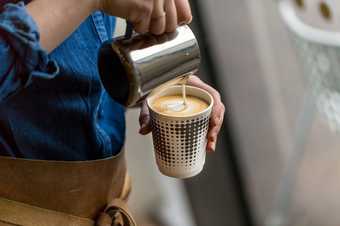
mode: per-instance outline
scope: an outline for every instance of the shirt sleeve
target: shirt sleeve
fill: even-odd
[[[56,62],[50,59],[47,53],[41,47],[39,41],[39,34],[37,26],[33,19],[26,10],[24,3],[21,2],[17,4],[6,4],[0,14],[0,101],[4,100],[8,97],[16,93],[21,89],[27,86],[36,78],[50,79],[55,77],[59,73],[59,68]]]

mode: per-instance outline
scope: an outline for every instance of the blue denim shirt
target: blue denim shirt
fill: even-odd
[[[7,4],[0,14],[0,155],[37,159],[56,160],[86,160],[102,158],[117,154],[124,143],[125,129],[124,108],[108,97],[99,79],[97,68],[97,53],[101,43],[112,36],[115,24],[115,19],[105,15],[101,12],[95,12],[89,17],[59,46],[49,55],[40,46],[37,26],[26,10],[23,3],[17,4]]]

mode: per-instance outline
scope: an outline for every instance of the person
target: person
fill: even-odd
[[[192,17],[188,0],[61,0],[57,1],[37,0],[20,2],[12,0],[0,1],[0,156],[7,156],[0,159],[0,210],[3,203],[7,209],[16,208],[30,209],[22,212],[23,218],[26,213],[38,212],[33,216],[42,216],[37,207],[57,211],[52,218],[45,217],[39,218],[27,215],[31,225],[50,225],[54,222],[72,218],[81,225],[85,225],[84,218],[93,219],[99,215],[98,211],[119,193],[125,182],[123,174],[125,167],[116,162],[122,151],[125,137],[125,109],[110,98],[101,85],[97,69],[97,51],[104,41],[111,38],[115,27],[115,17],[121,17],[131,22],[136,32],[141,33],[149,32],[157,35],[175,30],[178,25],[191,23]],[[191,76],[188,83],[206,90],[211,93],[215,101],[208,136],[207,151],[215,150],[218,134],[222,124],[225,109],[218,92],[195,76]],[[150,117],[145,103],[140,110],[140,133],[145,135],[150,132]],[[21,225],[17,217],[2,216],[0,212],[0,222],[8,222]],[[116,189],[115,195],[108,195],[109,189]],[[121,213],[125,213],[125,207],[117,205]],[[76,200],[85,197],[87,201],[80,203]],[[62,217],[59,212],[65,213],[68,217]],[[97,182],[97,191],[93,188]],[[112,181],[112,185],[106,181]]]

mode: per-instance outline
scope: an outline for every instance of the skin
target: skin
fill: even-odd
[[[46,0],[32,0],[26,7],[28,11],[38,25],[40,33],[40,43],[43,48],[50,52],[58,46],[93,12],[97,10],[101,10],[110,15],[120,17],[125,19],[132,23],[136,32],[141,33],[149,32],[158,35],[168,32],[173,32],[177,26],[190,23],[192,19],[191,9],[188,0],[60,0],[56,1]],[[207,151],[214,151],[216,147],[217,137],[222,124],[225,111],[225,107],[221,101],[220,94],[213,88],[205,83],[195,76],[191,76],[188,82],[189,85],[196,86],[208,91],[213,97],[215,102],[213,109],[208,136]],[[150,133],[150,116],[145,103],[142,108],[139,121],[141,126],[140,133],[144,135]]]
[[[134,26],[136,32],[141,33],[150,32],[154,34],[161,34],[165,32],[171,32],[175,30],[178,25],[190,23],[192,19],[189,2],[186,0],[60,0],[56,1],[44,0],[34,0],[27,5],[27,9],[38,25],[40,33],[40,43],[43,48],[50,52],[64,41],[91,13],[97,10],[101,10],[108,14],[129,20]]]

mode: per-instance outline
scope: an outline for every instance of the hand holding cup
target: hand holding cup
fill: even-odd
[[[221,100],[220,93],[212,87],[208,85],[201,80],[196,76],[190,76],[186,84],[198,87],[210,93],[213,98],[214,102],[212,110],[207,138],[208,140],[206,148],[207,152],[215,152],[218,135],[222,126],[225,112],[225,107]],[[142,106],[139,118],[140,128],[140,134],[145,135],[149,134],[151,132],[150,113],[146,101],[145,101]]]

